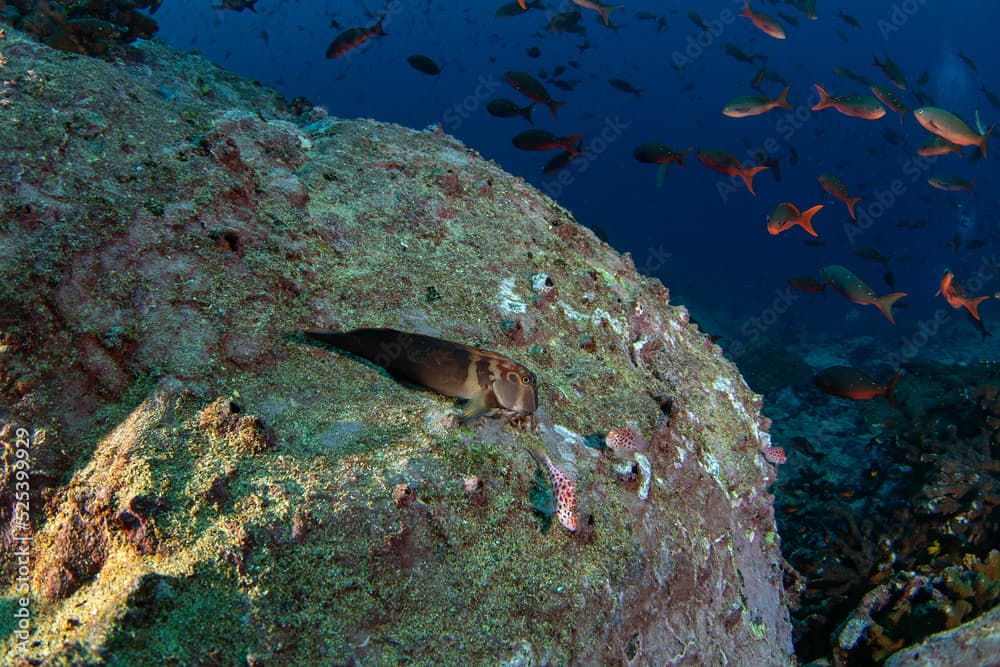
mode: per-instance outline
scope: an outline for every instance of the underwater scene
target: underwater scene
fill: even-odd
[[[1000,6],[985,0],[614,0],[0,0],[0,654],[8,665],[1000,665],[1000,260],[999,67],[994,41]]]

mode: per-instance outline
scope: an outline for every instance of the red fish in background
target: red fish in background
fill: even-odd
[[[845,366],[835,366],[823,370],[815,376],[814,381],[818,388],[831,395],[858,400],[867,400],[880,396],[885,396],[888,400],[891,408],[895,409],[894,398],[894,390],[897,382],[905,371],[901,370],[887,384],[881,384],[873,377],[861,371]]]
[[[664,144],[659,142],[647,142],[635,148],[633,154],[636,160],[643,163],[662,164],[677,163],[683,167],[685,157],[693,149],[691,148],[681,151],[675,151]]]
[[[574,156],[580,153],[578,143],[584,133],[576,134],[564,137],[560,137],[548,131],[539,129],[531,129],[520,133],[512,139],[512,144],[523,150],[543,151],[560,148]]]
[[[744,167],[736,157],[721,149],[702,149],[697,154],[698,159],[707,167],[729,176],[737,176],[741,177],[750,193],[756,196],[752,182],[753,176],[757,173],[770,167],[763,165],[752,167]]]
[[[748,1],[744,0],[745,6],[745,10],[738,15],[749,18],[756,27],[766,34],[776,39],[785,39],[786,35],[784,30],[780,23],[770,16],[761,12],[754,12],[751,8]]]
[[[825,295],[826,283],[820,281],[814,277],[809,275],[800,275],[789,279],[788,284],[795,289],[802,291],[813,292],[821,292]]]
[[[795,205],[787,202],[778,205],[774,212],[767,219],[767,230],[772,235],[777,235],[796,225],[801,226],[806,232],[815,237],[819,236],[812,224],[812,217],[823,208],[822,204],[814,206],[804,211],[800,211]]]
[[[556,112],[558,108],[567,104],[566,102],[554,100],[542,83],[530,75],[524,72],[512,70],[505,72],[505,80],[516,90],[535,102],[548,106],[553,118],[556,118]]]
[[[623,5],[604,5],[598,0],[572,0],[573,4],[577,5],[584,8],[591,9],[599,13],[605,26],[610,26],[610,15],[612,11],[623,7]]]
[[[861,94],[838,96],[831,96],[820,84],[813,84],[820,97],[819,102],[810,109],[816,111],[832,107],[844,115],[869,120],[876,120],[883,117],[886,111],[876,98]]]
[[[946,271],[941,281],[940,289],[935,295],[943,295],[950,306],[956,309],[964,306],[976,320],[981,320],[978,310],[979,303],[991,297],[984,296],[972,298],[965,295],[965,291],[958,283],[954,281],[954,274],[950,271]]]
[[[343,32],[331,43],[326,52],[326,58],[330,59],[338,57],[359,46],[373,36],[386,36],[382,26],[384,15],[370,28],[362,27],[357,27],[351,28]]]
[[[525,0],[517,0],[518,4],[518,5],[522,10],[526,10],[527,9],[526,5]]]
[[[904,292],[897,292],[880,296],[866,283],[847,268],[839,265],[832,265],[823,268],[821,272],[822,278],[837,291],[853,302],[862,305],[875,305],[894,326],[895,324],[892,312],[892,307],[897,300],[908,295]]]
[[[851,197],[847,187],[838,177],[830,174],[822,174],[816,178],[824,190],[842,202],[847,206],[851,218],[856,220],[854,207],[862,199],[859,197]]]

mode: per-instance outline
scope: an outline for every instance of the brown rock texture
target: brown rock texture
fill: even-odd
[[[162,45],[142,44],[116,63],[52,51],[9,29],[0,44],[0,152],[0,436],[5,446],[0,491],[3,584],[13,580],[15,539],[14,432],[21,427],[31,433],[31,624],[23,642],[10,621],[18,603],[13,587],[0,591],[0,651],[22,664],[475,664],[780,665],[793,661],[779,545],[767,486],[776,472],[761,456],[760,401],[660,283],[637,274],[631,260],[601,242],[559,206],[447,135],[290,107],[278,95]],[[461,425],[455,400],[396,382],[376,367],[306,342],[299,332],[311,327],[389,326],[503,352],[538,374],[540,407],[529,424],[483,418]],[[540,447],[575,480],[581,528],[573,535],[539,514],[545,479],[529,450]],[[615,458],[599,447],[607,431],[628,426],[650,442],[641,462]]]

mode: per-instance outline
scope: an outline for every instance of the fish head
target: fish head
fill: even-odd
[[[512,361],[507,361],[500,364],[498,368],[499,372],[493,382],[492,389],[499,403],[504,409],[519,413],[532,414],[536,409],[538,404],[537,395],[537,380],[534,374],[523,366]]]

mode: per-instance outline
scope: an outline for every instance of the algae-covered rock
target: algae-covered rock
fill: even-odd
[[[20,662],[144,664],[785,664],[791,660],[790,630],[782,587],[782,563],[767,486],[775,472],[759,452],[769,441],[759,425],[759,399],[658,282],[647,278],[553,202],[448,136],[365,120],[347,121],[308,109],[159,44],[141,44],[141,66],[61,56],[9,29],[1,43],[4,104],[0,126],[0,392],[0,435],[6,448],[0,493],[3,527],[1,651]],[[461,423],[456,400],[397,382],[377,367],[306,342],[300,331],[315,326],[339,329],[370,326],[421,332],[504,353],[529,367],[538,377],[540,407],[530,422],[483,418]],[[544,514],[545,479],[531,452],[539,447],[575,481],[580,528],[572,535]],[[633,428],[649,445],[634,465],[599,448],[609,430]],[[28,522],[18,505],[17,433],[30,434],[31,465]],[[29,577],[19,584],[15,547],[30,537]],[[25,599],[31,620],[22,628],[15,616]]]

